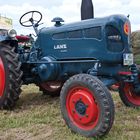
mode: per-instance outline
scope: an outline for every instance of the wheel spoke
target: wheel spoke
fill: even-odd
[[[23,22],[22,21],[22,25],[24,23],[31,22],[28,20]]]
[[[33,18],[34,12],[33,10],[31,18]]]

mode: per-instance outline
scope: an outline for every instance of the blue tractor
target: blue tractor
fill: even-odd
[[[52,20],[56,24],[52,27],[42,28],[38,31],[38,27],[42,18],[42,14],[37,11],[31,11],[24,14],[20,19],[21,25],[28,27],[33,26],[37,36],[36,41],[32,42],[32,47],[19,47],[16,41],[1,41],[0,48],[0,108],[12,108],[19,97],[21,84],[27,84],[34,83],[40,87],[44,94],[48,94],[54,96],[60,94],[61,112],[66,123],[71,130],[87,137],[102,136],[108,133],[112,126],[114,119],[114,104],[110,93],[108,89],[111,85],[118,84],[119,86],[119,94],[124,104],[131,107],[140,107],[140,83],[139,79],[140,77],[138,68],[133,62],[133,58],[132,49],[130,45],[130,36],[131,32],[129,19],[122,15],[114,15],[102,18],[94,18],[82,20],[82,21],[69,24],[63,24],[63,19],[58,17]]]

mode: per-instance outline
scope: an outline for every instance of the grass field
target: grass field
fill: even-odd
[[[41,91],[39,91],[37,87],[33,85],[29,85],[31,86],[24,86],[22,87],[23,91],[21,95],[20,99],[17,104],[15,109],[12,111],[0,111],[0,140],[94,140],[94,138],[85,138],[76,134],[72,133],[67,127],[64,122],[61,116],[60,109],[59,101],[59,97],[52,98],[52,97],[47,96],[43,96]],[[134,109],[125,107],[120,100],[117,92],[114,92],[113,95],[115,106],[116,111],[114,124],[109,134],[104,138],[101,139],[103,140],[140,140],[140,109]]]

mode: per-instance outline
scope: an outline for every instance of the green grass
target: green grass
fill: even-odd
[[[29,85],[31,86],[23,86],[23,91],[21,95],[20,99],[17,104],[15,109],[12,111],[0,111],[0,140],[96,140],[93,138],[86,138],[73,133],[68,129],[63,120],[61,116],[59,101],[59,98],[56,97],[54,98],[47,96],[43,96],[41,92],[37,89],[39,88],[33,85]],[[113,126],[110,132],[106,137],[102,138],[102,140],[140,140],[140,110],[138,109],[134,109],[125,107],[120,100],[117,92],[116,92],[112,94],[114,99],[116,112],[115,115],[115,121]]]

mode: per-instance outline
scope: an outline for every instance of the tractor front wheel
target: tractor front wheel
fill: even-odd
[[[14,52],[14,48],[11,47],[6,45],[0,44],[0,108],[3,109],[10,109],[14,106],[16,101],[18,100],[20,92],[21,92],[20,88],[22,83],[21,79],[22,75],[22,73],[20,69],[21,64],[18,60],[18,55]]]
[[[133,107],[140,107],[140,93],[138,94],[139,93],[135,93],[134,88],[134,86],[130,83],[123,83],[119,88],[119,94],[122,101],[126,106]]]
[[[103,84],[102,82],[95,77],[92,76],[87,74],[79,74],[72,77],[68,80],[67,80],[62,88],[60,95],[61,111],[64,119],[66,123],[71,130],[80,134],[87,137],[95,137],[102,136],[108,133],[112,126],[114,119],[114,104],[111,95],[108,90]]]

